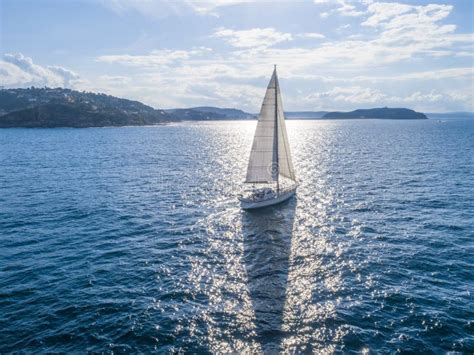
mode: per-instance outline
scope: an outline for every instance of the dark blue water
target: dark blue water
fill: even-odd
[[[288,128],[296,171],[301,183],[296,199],[277,207],[253,213],[240,211],[236,198],[244,178],[255,122],[186,123],[161,127],[39,130],[17,129],[0,130],[0,352],[22,351],[29,352],[228,352],[382,352],[474,352],[474,120],[387,121],[364,120],[358,121],[289,121]]]

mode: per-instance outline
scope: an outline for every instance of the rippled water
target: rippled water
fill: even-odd
[[[90,351],[229,352],[394,352],[398,350],[413,352],[474,351],[474,122],[469,120],[387,121],[362,120],[358,121],[288,121],[288,130],[296,170],[301,183],[296,198],[280,206],[254,212],[241,211],[235,199],[244,177],[255,122],[187,123],[156,127],[91,129],[0,130],[0,352]]]

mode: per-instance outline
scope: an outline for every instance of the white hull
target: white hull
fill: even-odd
[[[293,196],[296,192],[296,187],[288,190],[281,193],[270,196],[265,198],[259,199],[241,199],[241,208],[247,210],[252,209],[256,209],[274,205],[281,203],[287,200]]]

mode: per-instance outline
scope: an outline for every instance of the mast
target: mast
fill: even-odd
[[[291,180],[295,180],[295,178],[286,128],[280,89],[275,66],[272,76],[266,90],[259,116],[250,155],[245,182],[254,184],[258,183],[273,184],[273,186],[279,193],[280,185],[280,175]]]
[[[276,69],[276,64],[274,65],[275,77],[275,123],[276,151],[276,172],[277,176],[276,177],[277,193],[279,193],[279,158],[278,153],[279,155],[278,138],[278,96],[277,98],[278,93],[277,86],[278,88],[278,83]]]

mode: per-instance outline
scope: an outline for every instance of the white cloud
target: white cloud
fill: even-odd
[[[373,27],[382,30],[379,40],[379,42],[387,45],[400,46],[411,46],[415,48],[428,51],[437,48],[450,46],[455,42],[464,40],[453,34],[456,29],[456,25],[442,25],[438,23],[450,14],[453,6],[431,4],[424,6],[416,6],[397,3],[372,3],[367,9],[371,15],[361,26]],[[431,54],[436,55],[436,51],[430,51]]]
[[[255,2],[255,0],[215,0],[211,1],[195,0],[188,0],[187,3],[197,12],[201,14],[208,14],[216,16],[218,15],[216,11],[219,8],[237,5],[239,4]]]
[[[404,98],[400,98],[399,100],[403,102],[409,103],[413,103],[420,102],[427,103],[425,102],[431,103],[439,101],[443,99],[443,95],[435,92],[436,91],[432,90],[428,93],[423,93],[419,91],[415,92],[408,96]]]
[[[336,1],[337,9],[344,9],[344,4],[356,7],[358,11],[367,5],[368,18],[362,24],[374,33],[357,36],[351,36],[338,41],[326,41],[318,45],[308,42],[305,46],[277,48],[272,45],[285,42],[289,44],[293,39],[302,38],[321,39],[323,35],[316,33],[307,33],[293,34],[279,31],[274,28],[256,28],[245,30],[218,28],[212,36],[221,39],[235,48],[229,51],[203,52],[195,49],[190,51],[182,50],[160,50],[144,55],[133,55],[125,54],[101,56],[98,61],[156,68],[165,65],[173,65],[176,71],[180,71],[187,67],[192,67],[194,72],[212,72],[214,76],[244,77],[261,76],[267,66],[276,63],[286,67],[287,71],[285,75],[303,77],[323,65],[325,70],[335,70],[343,66],[346,70],[362,69],[368,66],[379,67],[423,57],[431,57],[469,55],[470,46],[467,50],[460,51],[455,47],[473,43],[472,34],[456,34],[454,25],[440,25],[439,21],[448,15],[452,7],[444,5],[434,5],[418,6],[395,3],[379,3],[368,1]],[[318,0],[315,2],[334,4],[334,2]]]
[[[349,28],[352,26],[349,24],[346,24],[342,25],[336,28],[337,31],[341,31]]]
[[[106,55],[97,57],[96,60],[100,62],[125,64],[125,65],[145,67],[150,67],[173,64],[189,59],[193,57],[201,56],[212,51],[210,48],[204,47],[200,47],[189,50],[171,50],[167,49],[155,50],[149,54],[143,55],[131,55],[127,54],[115,55]]]
[[[63,81],[63,86],[68,86],[73,82],[79,79],[79,75],[76,73],[70,70],[60,66],[48,66],[47,69],[48,69],[52,72],[60,77]]]
[[[184,15],[194,13],[201,15],[207,15],[218,16],[218,11],[220,8],[232,6],[245,3],[249,3],[253,0],[215,0],[211,1],[203,0],[184,0],[180,1],[166,0],[101,0],[102,5],[120,15],[126,15],[130,12],[137,12],[144,16],[159,19],[174,15]]]
[[[446,92],[435,90],[409,92],[404,95],[391,95],[383,92],[379,89],[357,86],[345,86],[343,87],[336,87],[328,91],[316,92],[310,94],[303,97],[302,100],[316,108],[324,108],[332,110],[351,110],[355,108],[384,107],[382,106],[395,107],[409,107],[423,112],[450,111],[455,110],[460,108],[472,111],[474,107],[470,95],[464,91],[454,92]]]
[[[99,78],[99,83],[94,83],[93,89],[124,97],[135,99],[158,108],[170,108],[209,105],[224,107],[236,107],[254,111],[260,102],[266,88],[245,83],[232,82],[232,80],[224,80],[220,76],[218,81],[207,76],[207,72],[214,76],[209,67],[196,73],[192,67],[186,67],[178,72],[158,71],[138,74],[126,79],[112,78]],[[127,86],[121,83],[126,80]]]
[[[360,105],[405,104],[420,107],[423,99],[434,107],[438,104],[430,99],[441,95],[439,105],[466,107],[472,107],[472,98],[466,94],[473,85],[473,69],[468,67],[448,68],[408,73],[403,73],[397,64],[414,62],[420,59],[428,61],[430,57],[453,57],[472,54],[473,35],[455,33],[456,25],[439,23],[448,16],[453,7],[442,5],[429,5],[421,6],[365,1],[351,4],[358,11],[368,4],[367,18],[362,20],[365,30],[356,37],[350,36],[340,40],[310,41],[292,41],[300,38],[321,39],[323,35],[316,33],[286,33],[274,28],[257,28],[245,30],[218,28],[212,36],[230,44],[234,48],[190,54],[186,51],[155,51],[148,55],[141,56],[121,55],[99,57],[100,61],[140,66],[148,71],[146,76],[155,78],[153,83],[138,80],[143,85],[158,86],[167,92],[167,99],[161,98],[149,103],[159,106],[165,103],[181,106],[178,102],[225,102],[230,105],[230,99],[211,93],[210,88],[230,94],[227,90],[235,90],[233,97],[237,97],[237,91],[241,89],[248,100],[238,97],[242,103],[239,107],[256,111],[258,107],[248,108],[254,100],[249,93],[258,92],[257,79],[261,81],[269,75],[273,62],[279,65],[281,78],[307,85],[305,89],[299,90],[298,94],[286,94],[287,100],[297,107],[318,108],[338,107],[342,109]],[[388,82],[399,87],[410,85],[412,91],[405,95],[403,90],[389,92],[381,85]],[[326,85],[319,93],[309,94],[309,83]],[[436,92],[426,92],[422,88],[435,83]],[[447,89],[439,82],[443,79],[449,79],[452,85]],[[349,83],[345,86],[327,87],[329,83]],[[458,83],[458,95],[451,94]],[[337,2],[337,9],[344,9],[341,2]],[[321,104],[314,107],[310,98]],[[273,47],[279,43],[285,43],[285,47]],[[380,74],[372,74],[367,68]]]
[[[231,45],[235,47],[245,48],[260,47],[269,47],[281,42],[290,41],[294,38],[290,33],[283,33],[278,31],[273,28],[255,28],[248,30],[234,30],[223,28],[218,28],[214,34],[215,37],[222,38]]]
[[[357,8],[346,0],[338,0],[339,5],[340,5],[336,11],[340,13],[341,15],[346,16],[351,16],[355,17],[364,15],[366,11],[363,11],[357,10]]]
[[[413,6],[404,4],[396,3],[387,3],[381,2],[369,5],[368,11],[371,15],[362,25],[375,27],[376,26],[399,15],[403,14],[412,10]]]
[[[20,53],[6,53],[0,61],[0,85],[11,87],[27,86],[72,87],[81,81],[79,75],[72,71],[59,66],[42,66],[34,63],[32,58],[26,57]]]
[[[474,67],[463,67],[459,68],[453,68],[437,70],[426,71],[394,76],[390,80],[410,80],[414,79],[427,80],[437,80],[449,78],[470,77],[474,78]],[[386,79],[387,77],[383,78]]]
[[[302,38],[315,39],[321,39],[325,38],[325,35],[318,33],[299,33],[301,34],[297,34],[296,37]]]
[[[337,102],[339,101],[356,104],[365,104],[369,103],[372,104],[382,102],[386,97],[386,95],[377,90],[365,87],[354,86],[352,87],[336,87],[330,90],[323,92],[319,92],[310,94],[303,98],[306,102],[307,101],[318,103],[329,100],[333,102]]]
[[[234,47],[241,48],[249,48],[262,49],[273,46],[279,43],[291,41],[296,38],[313,39],[322,39],[326,36],[320,33],[310,32],[294,34],[280,32],[273,28],[255,28],[247,30],[234,30],[223,28],[218,28],[214,33],[213,37],[221,38]]]
[[[328,75],[290,75],[286,78],[308,81],[312,81],[330,83],[356,83],[360,84],[365,83],[379,83],[413,81],[416,80],[417,82],[426,81],[437,81],[447,79],[455,79],[470,80],[474,84],[474,67],[460,67],[458,68],[453,68],[416,72],[401,74],[381,76],[374,75],[372,76],[365,75],[349,76],[337,76],[339,77]]]
[[[123,85],[128,84],[130,83],[132,79],[130,77],[118,75],[101,75],[98,77],[98,81],[102,83],[113,85]]]
[[[428,91],[416,91],[404,97],[391,97],[390,101],[401,106],[405,106],[414,107],[423,112],[433,112],[433,108],[437,108],[437,111],[449,111],[458,110],[459,108],[473,112],[474,108],[471,95],[467,92],[459,91],[446,92],[432,89]]]
[[[21,86],[29,83],[33,81],[33,76],[27,72],[15,65],[4,61],[0,61],[0,85],[8,87]]]
[[[450,24],[440,24],[441,20],[446,19],[452,10],[453,6],[447,5],[430,4],[422,6],[397,3],[373,3],[368,6],[369,17],[360,25],[373,28],[379,33],[378,37],[372,41],[373,47],[385,48],[386,53],[400,54],[400,59],[406,59],[418,55],[437,57],[448,56],[456,56],[460,51],[455,48],[461,44],[472,44],[474,40],[473,34],[455,34],[456,25]]]
[[[99,0],[102,5],[106,8],[122,16],[126,16],[134,12],[146,17],[161,19],[172,15],[176,15],[188,13],[193,13],[192,8],[185,2],[160,1],[140,0]]]
[[[336,5],[336,7],[329,12],[336,12],[343,16],[357,17],[363,15],[367,12],[363,9],[359,9],[353,4],[367,4],[367,1],[345,0],[313,0],[314,3],[318,5],[324,4],[329,5]],[[330,14],[327,12],[325,12],[319,15],[322,17],[326,17]]]

